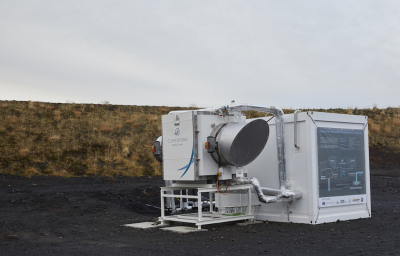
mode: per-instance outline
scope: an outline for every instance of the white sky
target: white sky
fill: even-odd
[[[0,0],[0,100],[26,100],[56,102],[99,103],[106,100],[114,104],[186,106],[193,104],[205,107],[229,104],[232,99],[239,102],[297,108],[370,107],[375,103],[379,107],[400,106],[400,1],[319,1],[315,0],[303,1],[233,1],[199,0],[163,1],[71,0],[66,1],[42,0]]]

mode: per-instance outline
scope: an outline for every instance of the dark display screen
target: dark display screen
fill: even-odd
[[[318,160],[319,198],[330,197],[366,194],[365,173],[365,161],[364,138],[364,130],[353,129],[323,128],[317,128]]]

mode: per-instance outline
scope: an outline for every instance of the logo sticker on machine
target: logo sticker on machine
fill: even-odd
[[[182,178],[187,172],[194,161],[194,145],[193,147],[190,160],[188,164],[185,166],[177,170],[179,171],[184,170],[184,171],[181,177],[179,178]]]
[[[365,199],[366,197],[366,195],[353,195],[349,196],[329,197],[319,198],[319,206],[322,207],[328,207],[337,206],[348,205],[361,204],[365,203],[364,197]]]
[[[175,147],[178,146],[183,146],[184,141],[185,142],[188,142],[188,138],[187,137],[181,138],[183,137],[178,137],[171,139],[167,139],[167,143],[168,143]],[[175,136],[179,136],[181,132],[180,128],[176,128],[174,132],[174,134]]]

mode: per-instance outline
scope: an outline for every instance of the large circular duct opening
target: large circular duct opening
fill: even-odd
[[[264,148],[267,142],[269,135],[269,124],[264,120],[258,119],[248,123],[233,123],[221,124],[215,127],[210,135],[216,137],[216,152],[211,154],[213,159],[220,165],[226,165],[239,167],[247,165],[257,158]]]

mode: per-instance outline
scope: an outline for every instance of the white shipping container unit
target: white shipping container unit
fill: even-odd
[[[287,177],[291,187],[303,191],[302,199],[297,199],[291,202],[279,202],[271,204],[259,204],[255,217],[258,220],[315,224],[370,217],[371,213],[370,180],[367,117],[361,116],[314,112],[297,113],[298,150],[294,145],[294,114],[285,114],[285,132]],[[357,172],[350,167],[346,166],[335,168],[339,172],[345,171],[347,176],[345,188],[330,196],[319,192],[326,192],[327,188],[323,187],[328,180],[324,176],[321,180],[321,172],[323,167],[318,164],[329,160],[319,158],[318,128],[324,128],[336,132],[339,142],[331,141],[330,147],[340,146],[340,138],[345,139],[344,143],[356,143],[352,137],[344,138],[343,133],[349,131],[361,134],[354,134],[362,137],[361,147],[357,153],[364,153],[357,155],[361,163],[356,163],[363,174],[352,174]],[[270,138],[263,151],[258,158],[248,165],[248,177],[256,176],[263,186],[279,189],[279,178],[277,156],[277,149],[275,137],[275,119],[269,121],[270,127]],[[356,145],[344,145],[343,149],[333,147],[333,154],[337,150],[336,164],[346,161],[346,165],[352,165],[354,154],[350,148]],[[236,205],[241,197],[237,195],[216,195],[217,205]],[[339,181],[341,173],[336,173],[332,168],[332,180]],[[349,180],[362,181],[357,185],[349,184]],[[241,198],[243,204],[247,204],[246,197]],[[254,195],[253,203],[258,201]],[[337,174],[336,180],[333,174]]]
[[[164,179],[169,183],[161,192],[162,222],[173,220],[194,223],[199,226],[214,223],[246,219],[313,224],[371,217],[371,208],[368,139],[368,120],[366,116],[361,116],[314,112],[304,112],[284,115],[280,108],[251,105],[229,105],[220,109],[212,109],[193,111],[178,111],[162,116],[162,136],[157,139],[153,147],[153,154],[163,165]],[[193,200],[192,205],[199,208],[196,213],[165,216],[165,200],[170,200],[166,207],[175,209],[173,190],[180,190],[180,210],[184,209],[183,200]],[[246,119],[242,110],[257,110],[273,114],[275,118],[270,116],[254,119]],[[206,200],[210,206],[208,213],[202,210],[201,203],[205,205],[201,192],[211,195]],[[197,189],[196,193],[189,195],[181,194],[188,189]],[[222,194],[218,184],[224,184],[226,189]],[[215,198],[215,208],[211,207]]]

